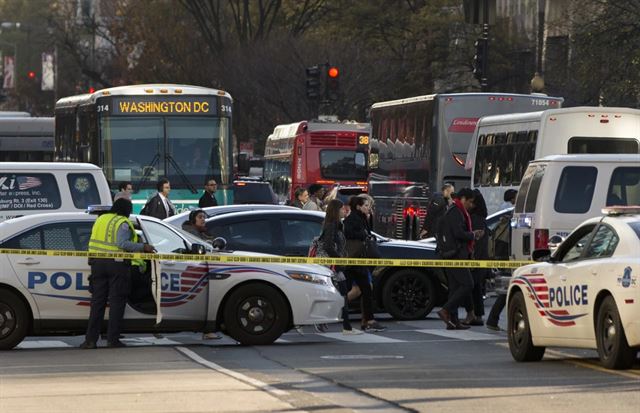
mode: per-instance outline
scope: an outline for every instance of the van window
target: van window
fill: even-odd
[[[0,174],[0,210],[7,210],[11,211],[22,210],[41,210],[58,209],[61,205],[61,199],[59,189],[55,178],[53,174],[33,173],[16,173],[6,172]]]
[[[563,169],[557,189],[554,206],[556,212],[563,213],[584,213],[588,212],[591,206],[598,171],[596,167],[568,166]]]
[[[528,192],[531,181],[536,170],[536,166],[531,164],[527,169],[523,177],[522,182],[518,191],[515,207],[515,212],[524,212],[524,208],[526,197],[527,192]]]
[[[614,169],[609,186],[606,203],[607,206],[622,205],[640,205],[640,167],[619,167]]]
[[[101,203],[98,189],[93,175],[86,173],[68,173],[67,179],[74,206],[79,209],[85,209],[90,205],[98,205]]]
[[[630,153],[632,154],[639,153],[639,148],[638,139],[632,138],[593,137],[571,137],[568,142],[568,154],[609,154],[607,153],[616,154]]]
[[[525,204],[525,212],[535,212],[537,201],[538,195],[544,174],[545,170],[545,165],[539,165],[536,170],[532,178]]]

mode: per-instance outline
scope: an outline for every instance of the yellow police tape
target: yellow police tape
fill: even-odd
[[[255,256],[234,255],[233,253],[221,252],[215,255],[179,254],[135,253],[122,252],[106,253],[92,253],[85,251],[52,250],[0,249],[0,254],[11,254],[62,257],[79,257],[94,258],[160,260],[173,261],[191,261],[221,263],[251,263],[274,264],[309,264],[355,266],[427,267],[456,268],[517,268],[534,262],[528,261],[475,260],[401,259],[328,258],[310,257]]]

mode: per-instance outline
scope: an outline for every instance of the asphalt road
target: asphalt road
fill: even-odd
[[[78,350],[74,348],[83,340],[79,337],[30,338],[14,351],[0,353],[0,411],[56,411],[51,388],[52,383],[70,382],[61,392],[70,400],[61,411],[82,411],[88,401],[92,401],[93,411],[125,411],[135,403],[135,411],[294,411],[325,412],[343,411],[508,412],[529,409],[554,412],[638,412],[640,408],[640,361],[629,371],[610,371],[599,367],[595,351],[548,349],[543,361],[534,363],[515,363],[508,352],[505,333],[495,333],[478,326],[466,331],[446,331],[442,322],[434,318],[403,323],[382,318],[389,329],[383,333],[343,336],[334,325],[327,334],[318,334],[309,327],[303,336],[292,330],[272,346],[242,347],[228,338],[203,341],[197,334],[179,334],[158,338],[151,336],[127,336],[128,349]],[[36,402],[39,390],[49,392],[41,401],[48,409],[43,410]],[[108,391],[101,399],[101,388]]]

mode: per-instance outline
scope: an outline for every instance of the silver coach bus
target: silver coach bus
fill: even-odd
[[[0,111],[0,161],[5,162],[38,162],[53,161],[54,147],[54,117],[30,117],[21,115],[19,112],[10,112],[13,116],[6,116]]]

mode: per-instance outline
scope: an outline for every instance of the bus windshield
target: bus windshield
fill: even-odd
[[[320,150],[320,166],[322,177],[326,179],[347,180],[367,180],[367,170],[366,157],[364,152],[360,152],[353,150]]]
[[[199,188],[207,177],[220,175],[222,170],[228,169],[225,157],[219,155],[229,148],[219,148],[226,143],[226,127],[221,128],[221,121],[226,119],[215,118],[139,117],[105,117],[101,119],[102,149],[104,160],[103,166],[107,179],[113,182],[131,181],[139,189],[152,189],[159,178],[166,177],[171,181],[172,188]]]

